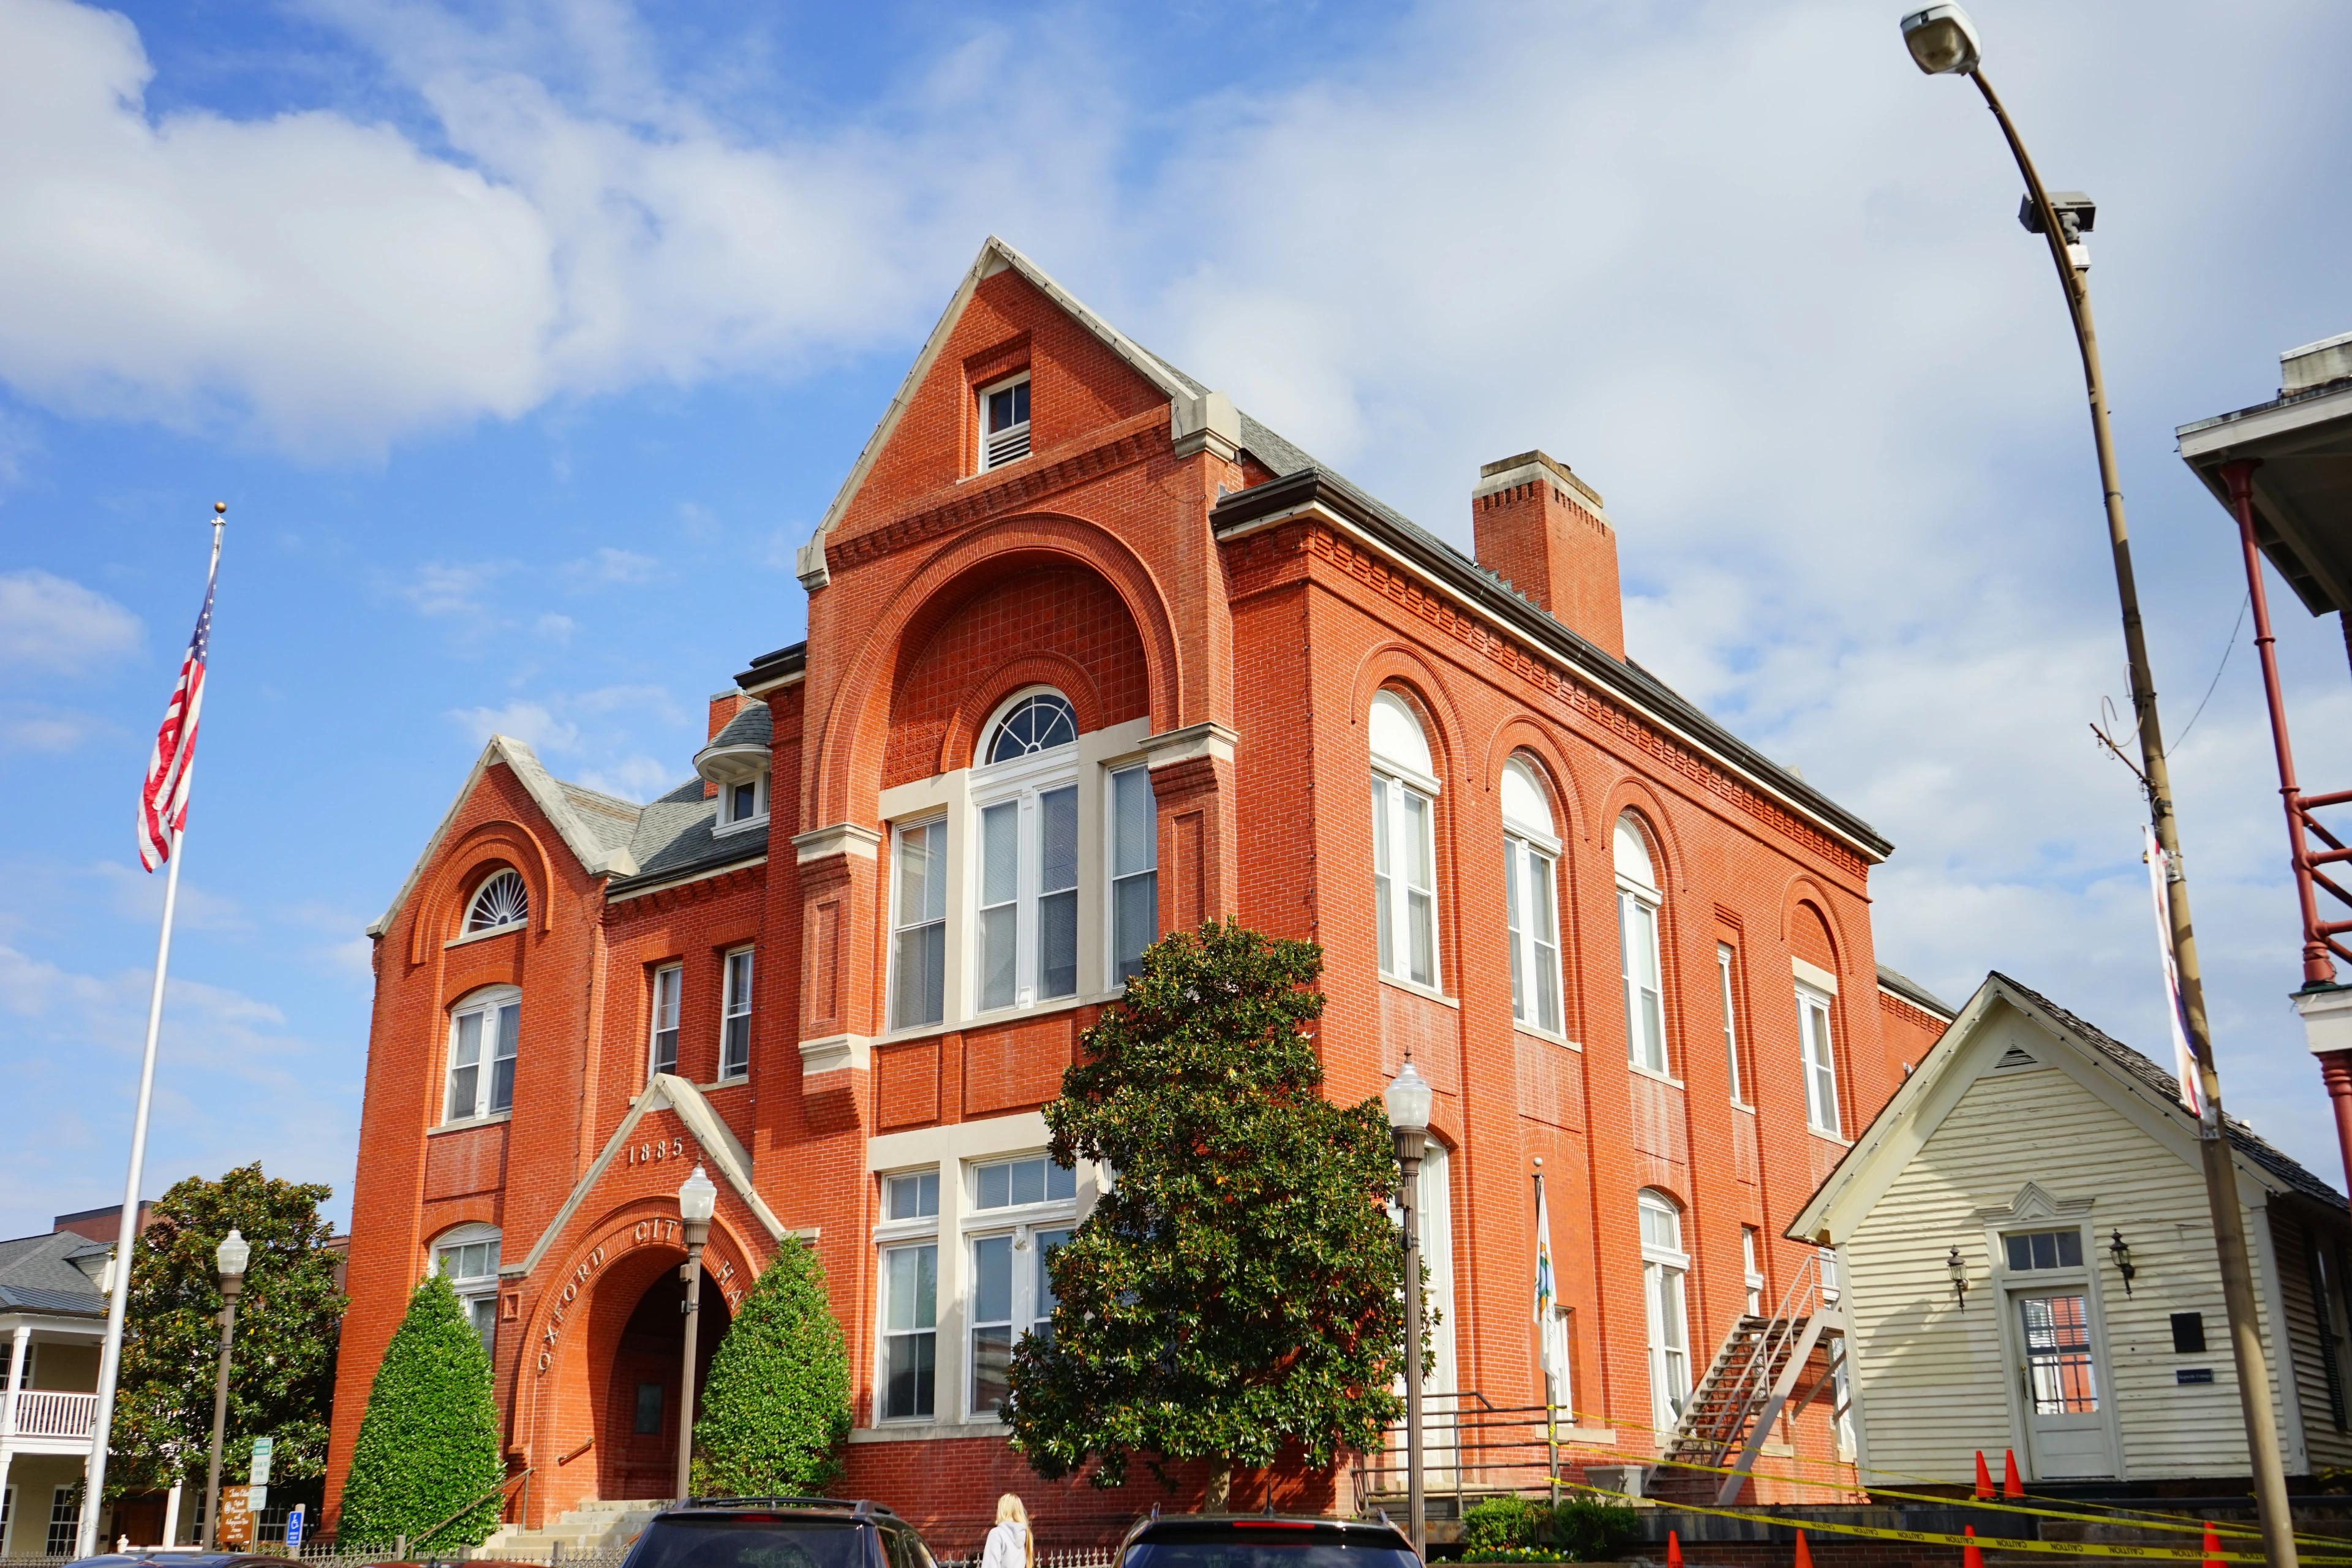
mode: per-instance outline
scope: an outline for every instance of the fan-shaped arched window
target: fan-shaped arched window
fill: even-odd
[[[1531,762],[1515,755],[1505,764],[1498,790],[1506,834],[1506,888],[1514,1018],[1552,1034],[1562,1030],[1561,976],[1558,932],[1556,867],[1559,845],[1548,795]]]
[[[1629,1058],[1635,1067],[1664,1076],[1669,1069],[1664,1038],[1659,920],[1662,900],[1648,846],[1636,816],[1629,811],[1620,816],[1613,830],[1613,844],[1621,932],[1621,952],[1629,1041]]]
[[[1075,713],[1069,702],[1057,692],[1040,692],[1023,699],[1003,716],[990,735],[983,752],[984,761],[990,764],[1013,761],[1075,743],[1077,737]]]
[[[1378,959],[1381,973],[1433,988],[1439,984],[1434,884],[1433,797],[1438,788],[1430,750],[1418,716],[1399,694],[1382,689],[1371,700],[1368,724],[1371,767],[1370,783]]]
[[[526,923],[530,916],[527,887],[520,874],[509,869],[498,872],[479,885],[470,902],[465,924],[465,934],[474,934]]]

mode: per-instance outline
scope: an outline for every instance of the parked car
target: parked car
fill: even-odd
[[[228,1552],[204,1552],[187,1548],[142,1547],[121,1552],[106,1553],[73,1562],[66,1568],[289,1568],[286,1557]]]
[[[1122,1541],[1119,1568],[1422,1568],[1403,1531],[1385,1519],[1364,1521],[1310,1516],[1174,1514],[1141,1521]]]
[[[656,1516],[634,1542],[622,1568],[935,1568],[934,1561],[917,1531],[887,1508],[869,1501],[801,1497],[693,1498]]]

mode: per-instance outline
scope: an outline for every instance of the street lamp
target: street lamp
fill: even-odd
[[[1963,75],[1975,84],[1997,121],[2027,187],[2021,221],[2046,242],[2066,300],[2083,366],[2125,633],[2143,783],[2154,839],[2165,858],[2166,913],[2184,1033],[2195,1060],[2200,1152],[2265,1552],[2273,1568],[2292,1568],[2297,1561],[2245,1238],[2206,1011],[2164,742],[2146,645],[2087,285],[2088,256],[2081,237],[2090,229],[2095,208],[2081,193],[2063,193],[2055,203],[2043,185],[2016,129],[1981,70],[1982,42],[1961,5],[1930,5],[1901,18],[1906,45],[1923,73]]]
[[[215,1548],[219,1509],[219,1486],[236,1301],[250,1257],[250,1245],[234,1226],[216,1248],[215,1259],[224,1304],[220,1316],[221,1327],[203,1538],[204,1549],[208,1552]]]
[[[1402,1178],[1400,1203],[1402,1215],[1406,1316],[1406,1373],[1407,1471],[1409,1532],[1414,1552],[1425,1560],[1425,1516],[1423,1468],[1423,1298],[1415,1198],[1418,1170],[1426,1151],[1433,1089],[1418,1073],[1408,1055],[1399,1074],[1386,1088],[1383,1097]]]
[[[682,1304],[684,1329],[676,1492],[682,1502],[690,1495],[690,1466],[694,1414],[697,1338],[701,1259],[714,1214],[717,1190],[698,1163],[677,1192],[688,1258],[680,1272],[685,1284]]]
[[[1958,1247],[1956,1244],[1950,1249],[1946,1264],[1947,1274],[1953,1287],[1959,1310],[1965,1311],[1965,1299],[1968,1287],[1968,1273]]]

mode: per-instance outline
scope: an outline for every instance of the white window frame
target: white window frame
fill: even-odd
[[[1157,803],[1147,762],[1103,768],[1103,874],[1106,910],[1103,921],[1106,936],[1103,973],[1105,985],[1113,992],[1124,992],[1126,980],[1121,973],[1122,892],[1131,886],[1146,890],[1141,901],[1150,910],[1149,931],[1140,946],[1148,947],[1159,938]],[[1146,804],[1148,864],[1119,870],[1119,791],[1121,780],[1140,779]]]
[[[1046,1314],[1040,1311],[1040,1235],[1075,1230],[1078,1221],[1076,1171],[1070,1173],[1072,1191],[1066,1197],[1048,1196],[1037,1202],[980,1207],[980,1185],[983,1170],[1044,1161],[1048,1182],[1054,1168],[1049,1152],[1035,1150],[971,1159],[963,1163],[962,1205],[959,1214],[962,1255],[963,1390],[961,1414],[965,1420],[999,1420],[1001,1407],[982,1405],[979,1395],[979,1336],[984,1328],[1009,1326],[1011,1345],[1017,1347],[1023,1334],[1034,1329]],[[981,1320],[981,1246],[992,1241],[1009,1241],[1011,1257],[1010,1319]]]
[[[1668,1044],[1664,975],[1662,891],[1619,870],[1615,876],[1621,942],[1621,972],[1627,1025],[1629,1062],[1638,1071],[1673,1080],[1673,1055]],[[1654,852],[1639,826],[1631,829],[1642,839],[1654,872]]]
[[[1718,941],[1717,947],[1727,1070],[1729,1101],[1736,1105],[1746,1105],[1738,1027],[1738,1012],[1736,998],[1738,952],[1732,942]]]
[[[1384,979],[1442,995],[1444,973],[1437,881],[1436,804],[1442,790],[1440,781],[1408,760],[1382,753],[1375,744],[1370,754],[1370,809],[1373,818],[1373,890],[1377,932],[1376,960]],[[1423,901],[1429,966],[1425,974],[1414,973],[1412,945],[1416,933],[1416,897]],[[1384,689],[1375,694],[1373,703],[1394,702],[1409,716],[1426,751],[1426,733],[1421,717],[1399,693]],[[1417,848],[1427,883],[1413,884],[1412,854]],[[1416,836],[1412,829],[1417,816],[1421,830]]]
[[[431,1246],[432,1269],[447,1277],[471,1327],[479,1334],[486,1352],[494,1357],[499,1276],[499,1254],[502,1233],[497,1226],[483,1223],[471,1223],[455,1227],[435,1238]],[[470,1247],[488,1246],[489,1264],[488,1272],[463,1274],[450,1272],[449,1258]]]
[[[1741,1228],[1742,1239],[1742,1258],[1746,1299],[1746,1316],[1761,1316],[1763,1310],[1762,1297],[1766,1282],[1760,1262],[1760,1231],[1758,1226],[1743,1225]]]
[[[451,1006],[445,1050],[442,1102],[445,1114],[441,1125],[462,1125],[509,1115],[512,1109],[512,1078],[510,1072],[507,1106],[494,1108],[497,1064],[503,1059],[519,1064],[520,989],[509,984],[477,989]],[[470,1016],[481,1018],[476,1061],[462,1068],[457,1058],[463,1020]],[[500,1042],[499,1028],[506,1006],[516,1008],[515,1052],[504,1058],[496,1055]],[[475,1072],[471,1107],[461,1111],[456,1104],[457,1075],[462,1069]]]
[[[1803,1075],[1808,1127],[1817,1134],[1843,1141],[1834,1048],[1834,997],[1819,988],[1800,982],[1794,984],[1800,1027],[1801,1063]]]
[[[982,386],[976,390],[979,472],[990,472],[1027,458],[1032,450],[1034,390],[1032,372],[1026,369]],[[997,393],[1008,392],[1024,384],[1030,385],[1030,416],[993,435],[989,431],[990,398]]]
[[[751,779],[730,779],[718,783],[717,812],[712,832],[723,835],[749,829],[767,822],[770,815],[771,769],[761,765]],[[747,784],[754,790],[753,809],[747,814],[736,815],[735,792]]]
[[[1691,1393],[1688,1301],[1689,1257],[1683,1247],[1683,1211],[1664,1194],[1643,1188],[1637,1200],[1654,1429],[1661,1445],[1678,1422],[1680,1408]],[[1676,1246],[1670,1247],[1651,1240],[1646,1216],[1659,1214],[1672,1220]]]
[[[949,818],[935,812],[894,826],[890,839],[891,858],[887,871],[891,906],[890,950],[888,955],[886,999],[887,1026],[892,1031],[932,1026],[944,1023],[947,1005],[949,906]],[[938,1011],[927,1017],[902,1016],[899,1005],[904,966],[903,947],[910,934],[936,930],[940,969]],[[913,912],[923,918],[910,921],[904,907],[906,840],[916,835],[929,835],[936,831],[938,838],[927,840],[926,909]]]
[[[483,877],[468,894],[461,924],[460,939],[485,937],[526,928],[530,920],[530,897],[528,882],[515,867],[501,867]],[[473,923],[476,909],[487,891],[497,882],[511,878],[520,893],[520,913],[499,923],[478,926]]]
[[[748,1079],[750,1070],[751,1016],[756,992],[755,945],[746,944],[727,951],[721,958],[722,994],[718,1081],[731,1082]]]
[[[948,1326],[940,1295],[944,1279],[940,1215],[941,1187],[948,1177],[935,1165],[878,1173],[881,1217],[874,1230],[877,1251],[876,1326],[873,1418],[877,1426],[926,1426],[939,1421],[938,1385],[941,1362],[940,1340]],[[928,1247],[931,1252],[931,1321],[928,1328],[891,1329],[891,1260],[894,1254]],[[916,1337],[925,1333],[931,1337],[929,1409],[889,1414],[889,1355],[892,1340]],[[931,1180],[931,1212],[894,1220],[889,1217],[893,1182],[920,1183],[926,1176]]]
[[[971,947],[968,1016],[979,1017],[1071,1002],[1080,994],[1078,921],[1084,870],[1078,852],[1085,826],[1079,748],[1074,740],[1070,744],[995,763],[976,764],[971,771],[966,869],[971,894],[964,926]],[[1046,891],[1042,886],[1045,796],[1069,789],[1073,823],[1071,880],[1067,888]],[[1044,900],[1067,898],[1071,908],[1070,988],[1046,996],[1041,930]],[[1012,899],[986,904],[987,817],[992,809],[1011,808],[1014,824],[1014,886]],[[985,915],[1009,907],[1014,930],[1011,999],[987,999]],[[1001,702],[982,729],[976,756],[987,754],[1000,723],[1029,698],[1047,694],[1068,700],[1050,687],[1026,687]]]
[[[647,1082],[659,1072],[677,1072],[679,1047],[683,970],[682,963],[674,963],[656,966],[652,973],[647,1064]],[[668,1065],[663,1065],[663,1036],[668,1036]]]
[[[1559,842],[1539,838],[1525,829],[1506,829],[1507,933],[1511,953],[1512,1005],[1515,1022],[1522,1028],[1557,1037],[1564,1037],[1564,1007],[1562,993],[1557,872]],[[1529,917],[1539,910],[1549,917],[1550,941],[1545,942]],[[1532,1017],[1524,993],[1523,975],[1533,981],[1536,993]],[[1542,1016],[1545,1002],[1549,1002],[1550,1016]],[[1550,981],[1549,995],[1543,991],[1542,982]]]
[[[69,1556],[74,1550],[81,1517],[81,1505],[74,1500],[79,1483],[54,1486],[45,1544],[50,1556]]]

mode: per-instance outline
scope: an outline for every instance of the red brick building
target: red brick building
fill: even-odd
[[[1614,533],[1592,489],[1540,452],[1486,466],[1472,496],[1475,562],[1417,527],[1104,323],[1016,252],[987,245],[801,556],[809,639],[755,660],[713,704],[695,781],[642,808],[551,778],[520,742],[492,741],[382,921],[330,1495],[331,1511],[381,1351],[421,1273],[446,1268],[492,1343],[511,1467],[531,1467],[534,1521],[586,1500],[667,1496],[677,1399],[677,1183],[699,1162],[719,1185],[703,1345],[787,1231],[812,1238],[829,1274],[858,1394],[845,1487],[940,1527],[975,1525],[1005,1486],[1027,1492],[1048,1539],[1090,1535],[1160,1496],[1041,1486],[1006,1449],[995,1415],[1003,1349],[1048,1308],[1037,1260],[1091,1201],[1098,1173],[1045,1168],[1040,1110],[1134,953],[1157,933],[1223,914],[1325,947],[1329,1093],[1349,1102],[1377,1094],[1408,1051],[1438,1089],[1424,1232],[1443,1314],[1437,1387],[1520,1407],[1543,1400],[1531,1296],[1535,1173],[1546,1175],[1562,1306],[1552,1332],[1586,1460],[1648,1451],[1740,1314],[1770,1307],[1811,1253],[1780,1233],[1946,1021],[1873,960],[1867,874],[1890,847],[1866,826],[1737,740],[1623,656]],[[1285,1495],[1347,1504],[1345,1486],[1293,1477]],[[1819,1413],[1796,1436],[1827,1455]]]

